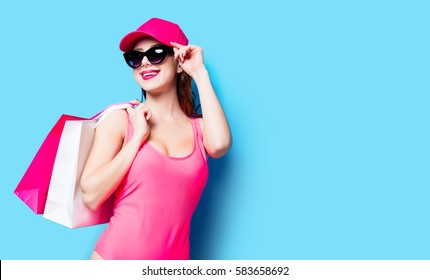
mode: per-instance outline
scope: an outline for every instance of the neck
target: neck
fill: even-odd
[[[162,92],[164,94],[152,95],[147,91],[146,98],[146,104],[150,109],[152,113],[152,117],[156,120],[177,120],[185,115],[180,107],[179,102],[177,96],[176,89],[166,92]]]

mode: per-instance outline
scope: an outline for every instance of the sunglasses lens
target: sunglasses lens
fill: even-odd
[[[167,53],[165,49],[161,48],[153,48],[149,50],[146,52],[148,60],[152,63],[150,64],[160,64],[165,58]]]
[[[124,58],[126,62],[130,67],[135,68],[136,68],[140,67],[141,63],[143,57],[141,53],[136,51],[132,51],[124,53]]]

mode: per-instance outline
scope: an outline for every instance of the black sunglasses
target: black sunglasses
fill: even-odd
[[[173,48],[165,45],[158,45],[153,47],[152,47],[145,52],[138,51],[136,50],[125,52],[123,55],[126,62],[131,68],[137,68],[141,66],[143,58],[146,56],[148,60],[151,64],[159,64],[163,62],[167,54],[174,54]]]

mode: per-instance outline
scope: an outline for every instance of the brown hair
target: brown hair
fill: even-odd
[[[180,106],[185,114],[189,117],[202,117],[202,114],[197,112],[200,105],[196,106],[196,97],[192,89],[192,78],[188,74],[183,71],[178,75],[177,80],[177,94]]]
[[[189,117],[194,118],[198,118],[202,117],[202,114],[198,112],[200,105],[196,105],[196,96],[192,89],[192,78],[184,70],[178,74],[176,84],[178,101],[183,112]],[[146,91],[142,90],[142,94],[146,100]]]

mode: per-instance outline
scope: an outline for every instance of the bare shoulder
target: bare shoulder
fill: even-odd
[[[95,133],[106,135],[123,138],[125,135],[128,122],[128,112],[124,109],[118,109],[120,110],[115,110],[106,115],[98,125]]]

